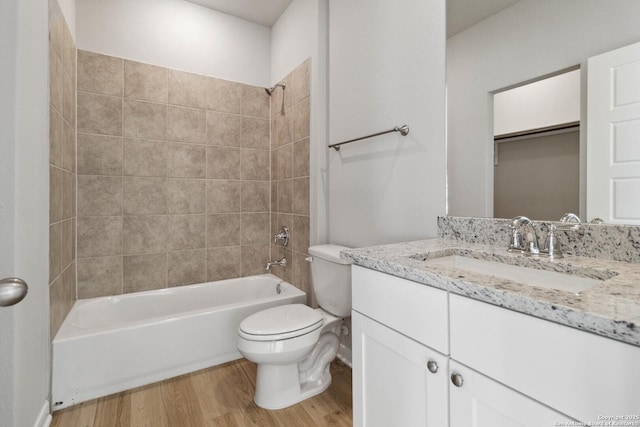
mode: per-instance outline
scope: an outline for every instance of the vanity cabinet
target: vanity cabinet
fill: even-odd
[[[452,374],[466,366],[498,383],[508,386],[515,399],[517,393],[533,402],[538,406],[527,405],[533,412],[525,412],[516,420],[526,425],[554,425],[543,423],[546,419],[558,420],[573,419],[585,423],[596,423],[606,421],[606,417],[623,416],[636,417],[640,415],[640,398],[636,390],[640,380],[640,348],[617,341],[451,293],[449,298],[450,320],[450,365]],[[493,405],[492,411],[508,410],[508,404],[494,405],[500,401],[484,385],[478,390],[464,391],[465,382],[461,387],[450,386],[452,426],[485,426],[520,425],[513,422],[502,423],[454,424],[454,411],[466,406],[487,409]],[[476,372],[469,372],[468,386],[473,389]],[[558,415],[544,413],[553,409]],[[640,420],[628,419],[640,425]],[[465,391],[469,396],[463,397]]]
[[[640,426],[640,399],[636,390],[640,381],[640,347],[596,335],[365,268],[353,266],[353,405],[355,426],[441,426],[462,427],[553,426],[568,421],[597,424],[617,419]]]
[[[445,354],[448,347],[447,328],[447,293],[406,280],[354,266],[352,275],[353,287],[352,337],[354,426],[380,427],[397,426],[409,427],[414,426],[442,427],[448,425],[448,359]]]

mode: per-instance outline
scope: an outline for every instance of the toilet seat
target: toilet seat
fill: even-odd
[[[303,304],[291,304],[274,307],[264,310],[254,314],[248,317],[241,322],[238,332],[239,336],[245,339],[253,341],[275,341],[289,339],[299,337],[317,330],[323,326],[323,319],[320,313]]]

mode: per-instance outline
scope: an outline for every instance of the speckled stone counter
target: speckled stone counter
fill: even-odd
[[[439,238],[427,240],[379,246],[343,251],[340,256],[351,261],[355,264],[485,302],[634,345],[640,347],[640,267],[637,263],[573,256],[552,260],[542,257],[535,259],[505,252],[506,244],[500,246],[466,242],[447,238]],[[565,291],[535,287],[498,278],[445,266],[429,265],[428,259],[452,254],[516,265],[526,266],[551,271],[569,271],[577,276],[597,278],[602,282],[577,294]]]

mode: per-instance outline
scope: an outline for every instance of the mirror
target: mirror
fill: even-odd
[[[640,41],[640,28],[637,24],[637,18],[640,14],[640,2],[632,0],[567,0],[560,2],[549,0],[520,0],[504,9],[470,27],[450,36],[447,41],[447,86],[448,214],[458,216],[493,217],[494,189],[493,93],[520,85],[566,70],[580,68],[581,88],[579,154],[579,213],[584,222],[593,218],[585,218],[587,202],[587,181],[586,177],[587,153],[586,117],[587,111],[587,58]],[[523,171],[522,190],[523,194],[534,194],[530,190],[534,184]],[[467,2],[470,9],[474,7],[466,0],[447,0],[454,3]],[[448,6],[448,12],[454,13],[456,9]],[[532,199],[532,204],[545,202]],[[557,220],[558,218],[535,218]]]

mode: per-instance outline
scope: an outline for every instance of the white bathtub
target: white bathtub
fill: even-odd
[[[237,359],[242,357],[236,348],[237,329],[241,321],[249,315],[266,308],[284,304],[305,303],[306,293],[272,275],[260,275],[250,277],[108,297],[103,297],[77,301],[54,338],[52,346],[52,395],[53,409],[58,410],[78,403]]]

